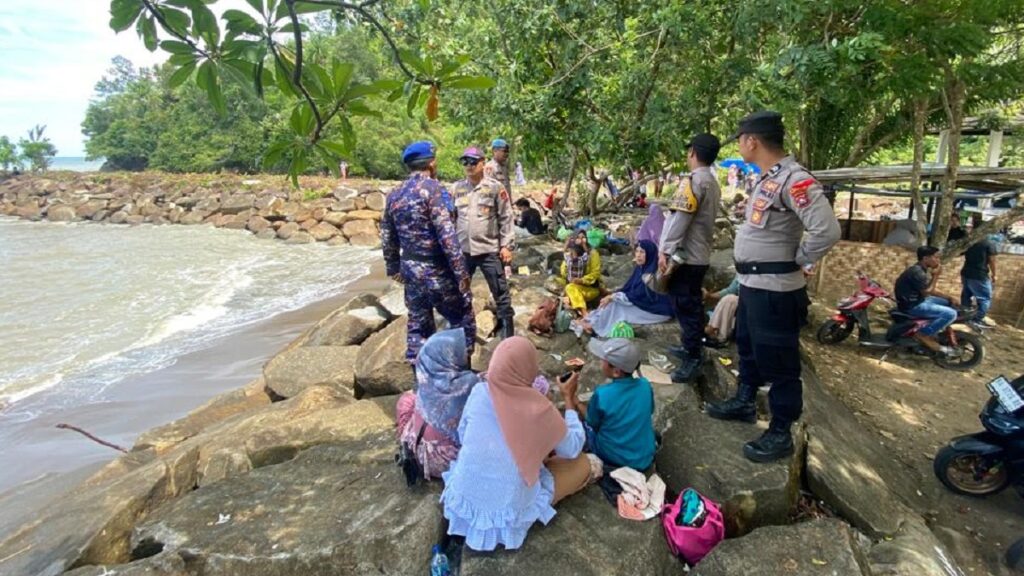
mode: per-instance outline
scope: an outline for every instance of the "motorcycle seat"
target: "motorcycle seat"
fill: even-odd
[[[896,321],[902,321],[913,320],[916,318],[911,315],[898,310],[891,310],[889,313],[891,318]]]

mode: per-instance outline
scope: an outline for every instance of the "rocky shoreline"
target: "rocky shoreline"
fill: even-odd
[[[140,435],[130,453],[114,461],[0,543],[0,574],[167,576],[257,575],[426,574],[431,546],[443,534],[438,482],[408,490],[394,462],[394,408],[397,394],[412,387],[412,374],[404,359],[406,314],[400,290],[357,294],[270,359],[259,378],[242,388],[218,397],[183,418]],[[805,358],[805,413],[797,433],[799,448],[791,459],[768,465],[749,463],[738,448],[758,431],[754,425],[713,420],[701,413],[704,402],[725,398],[735,389],[734,357],[712,353],[697,386],[673,385],[665,374],[646,364],[641,369],[656,387],[656,426],[663,438],[655,466],[673,491],[692,486],[724,505],[728,538],[691,572],[700,575],[957,575],[956,558],[900,497],[912,488],[879,446],[876,433],[859,426],[851,410],[827,393],[815,377],[814,358]],[[463,556],[462,575],[684,574],[684,566],[669,555],[658,521],[638,523],[620,519],[595,485],[562,503],[552,524],[532,529],[523,550]],[[569,333],[543,339],[524,330],[531,311],[548,294],[543,273],[561,253],[560,243],[539,237],[523,242],[514,262],[535,272],[511,279],[517,331],[537,344],[544,373],[559,374],[570,357],[588,358],[584,342]],[[483,339],[495,320],[486,285],[479,276],[472,286],[480,336],[473,368],[484,369],[496,342]],[[632,269],[627,249],[604,247],[607,285],[619,286]],[[659,351],[679,337],[676,324],[636,328],[643,350]],[[708,286],[718,288],[732,276],[728,250],[716,254]],[[592,361],[580,377],[587,390],[602,380]],[[636,226],[639,215],[615,216],[612,226]],[[765,397],[761,394],[759,427],[765,427]]]
[[[345,183],[325,178],[303,178],[301,189],[295,189],[281,177],[265,176],[250,179],[231,175],[175,175],[156,173],[63,173],[24,175],[0,181],[0,214],[36,221],[72,222],[85,221],[132,225],[147,224],[211,225],[220,228],[246,230],[263,239],[279,239],[292,244],[324,242],[330,245],[379,246],[379,227],[385,196],[379,183],[364,181]]]

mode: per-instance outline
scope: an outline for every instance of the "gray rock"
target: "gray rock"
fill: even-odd
[[[674,575],[683,572],[680,563],[669,553],[659,519],[642,522],[629,521],[619,517],[615,508],[608,503],[597,486],[591,486],[581,493],[569,497],[557,506],[557,515],[547,526],[533,525],[522,548],[516,551],[474,552],[466,548],[464,552],[461,575],[466,576],[490,576],[535,575],[557,576],[656,575]]]
[[[209,214],[206,212],[199,210],[194,210],[185,214],[179,219],[179,223],[185,225],[194,225],[201,224]]]
[[[123,211],[116,211],[109,217],[108,221],[113,224],[121,224],[125,223],[128,217],[127,213]]]
[[[342,227],[342,233],[351,240],[355,236],[370,236],[379,235],[377,225],[375,221],[371,219],[359,219],[345,222]],[[355,214],[359,211],[349,212],[349,215]]]
[[[899,500],[890,487],[902,474],[889,455],[879,449],[881,438],[858,422],[848,407],[823,390],[812,369],[805,369],[803,373],[805,409],[804,420],[807,424],[808,440],[806,469],[808,485],[815,494],[860,529],[873,538],[892,536],[913,512]]]
[[[356,362],[355,385],[355,394],[357,398],[396,394],[412,388],[413,380],[413,373],[409,363],[405,359],[408,316],[404,316],[393,321],[382,330],[370,336],[360,347]]]
[[[249,218],[246,224],[246,228],[254,233],[258,234],[270,228],[271,224],[268,220],[258,215],[254,215]]]
[[[343,246],[347,246],[350,244],[347,238],[346,239],[343,235],[339,235],[327,241],[327,245],[334,247]]]
[[[268,228],[256,234],[256,238],[263,240],[272,240],[277,239],[278,235],[276,231],[271,228]]]
[[[387,310],[380,306],[372,294],[366,294],[358,297],[333,312],[315,325],[306,338],[299,339],[307,346],[350,346],[362,344],[370,335],[384,327],[391,317]]]
[[[315,238],[307,232],[301,231],[297,231],[284,241],[288,244],[307,244],[316,242]]]
[[[914,517],[903,523],[894,537],[880,541],[871,548],[869,555],[871,576],[947,576],[964,574],[951,553],[942,544],[919,517]]]
[[[340,234],[340,231],[334,226],[325,222],[320,222],[311,228],[308,232],[316,241],[326,241]]]
[[[55,205],[48,208],[47,213],[47,218],[52,221],[69,222],[77,220],[78,216],[75,209],[71,206],[67,205]]]
[[[219,211],[224,214],[237,214],[253,208],[255,199],[254,195],[250,194],[240,194],[230,197],[223,201],[220,206]]]
[[[207,576],[264,576],[302,573],[311,576],[346,574],[379,574],[400,576],[427,573],[432,545],[442,537],[442,514],[437,502],[440,490],[439,482],[408,490],[393,462],[394,440],[390,430],[372,436],[309,449],[291,461],[262,468],[228,482],[198,489],[152,515],[134,534],[133,542],[140,547],[158,542],[164,546],[160,556],[184,555]]]
[[[335,227],[340,227],[349,219],[346,213],[341,211],[328,211],[321,220]]]
[[[761,526],[786,523],[798,500],[802,462],[803,436],[802,427],[794,427],[795,454],[791,458],[768,464],[753,463],[742,455],[743,444],[759,435],[765,426],[715,420],[702,413],[697,395],[690,387],[684,387],[677,402],[666,409],[670,427],[664,432],[662,445],[656,456],[657,469],[669,487],[678,492],[691,486],[721,504],[726,521],[727,533],[731,536],[739,536]]]
[[[856,536],[845,523],[834,519],[820,519],[790,526],[762,527],[741,538],[725,540],[713,549],[692,571],[693,576],[733,576],[746,575],[769,576],[871,576]]]
[[[280,227],[277,231],[277,236],[284,240],[288,240],[291,236],[300,231],[299,224],[292,222],[288,222]]]
[[[385,207],[386,197],[382,192],[376,191],[368,193],[363,196],[367,209],[379,212],[383,211]]]
[[[86,566],[67,572],[63,576],[191,576],[195,573],[187,572],[185,561],[180,555],[172,554],[163,554],[158,556],[135,561],[128,564],[93,566]]]
[[[389,291],[383,296],[379,298],[379,304],[394,317],[403,316],[407,315],[408,311],[405,305],[404,294],[404,290],[401,286]]]
[[[310,386],[325,385],[337,388],[349,394],[355,382],[354,365],[360,349],[355,346],[312,346],[293,348],[275,356],[264,368],[264,377],[267,387],[282,397],[291,398]]]

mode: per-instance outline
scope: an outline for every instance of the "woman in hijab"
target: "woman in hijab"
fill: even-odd
[[[459,328],[435,333],[428,339],[419,352],[415,368],[416,376],[416,390],[406,392],[400,396],[396,408],[399,441],[412,450],[421,466],[426,479],[439,478],[447,470],[459,451],[457,427],[470,392],[479,379],[477,374],[469,370],[463,330]]]
[[[568,301],[568,306],[580,317],[586,314],[588,304],[597,301],[601,293],[601,259],[597,250],[591,248],[587,239],[586,231],[581,230],[569,239],[565,252],[565,258],[561,268],[561,278],[565,285],[565,297]]]
[[[660,206],[656,203],[649,206],[649,214],[644,220],[637,234],[636,240],[638,243],[647,239],[657,247],[659,243],[665,221],[665,216]]]
[[[674,315],[672,303],[667,296],[659,294],[649,289],[644,282],[644,276],[656,272],[658,255],[655,243],[649,240],[641,240],[634,251],[635,270],[621,289],[604,297],[599,307],[587,315],[583,323],[584,330],[602,337],[608,337],[616,324],[623,321],[633,325],[655,324],[671,320]]]
[[[581,452],[585,441],[585,433],[576,410],[566,410],[564,418],[549,400],[531,385],[539,374],[538,352],[527,338],[515,336],[502,341],[495,350],[482,384],[473,388],[458,427],[462,447],[450,470],[443,475],[445,487],[441,500],[450,535],[462,536],[472,550],[489,551],[500,545],[508,549],[517,549],[523,544],[528,530],[535,522],[548,523],[555,515],[554,505],[563,498],[585,488],[591,477],[589,458]],[[559,383],[565,395],[575,394],[579,378],[575,374],[568,381]]]

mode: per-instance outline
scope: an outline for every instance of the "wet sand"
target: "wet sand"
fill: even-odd
[[[338,295],[294,311],[281,314],[247,327],[206,349],[182,356],[174,365],[139,377],[127,379],[110,387],[106,396],[114,400],[71,408],[59,414],[42,417],[23,424],[12,424],[18,428],[11,443],[0,451],[0,537],[16,523],[16,517],[26,517],[85,478],[90,472],[119,455],[117,451],[97,444],[73,431],[56,429],[56,425],[63,422],[80,427],[105,440],[130,449],[139,433],[181,417],[218,394],[240,387],[258,377],[265,362],[305,330],[328,314],[354,294],[364,292],[383,293],[389,285],[381,260],[370,264],[370,273],[348,286]]]

